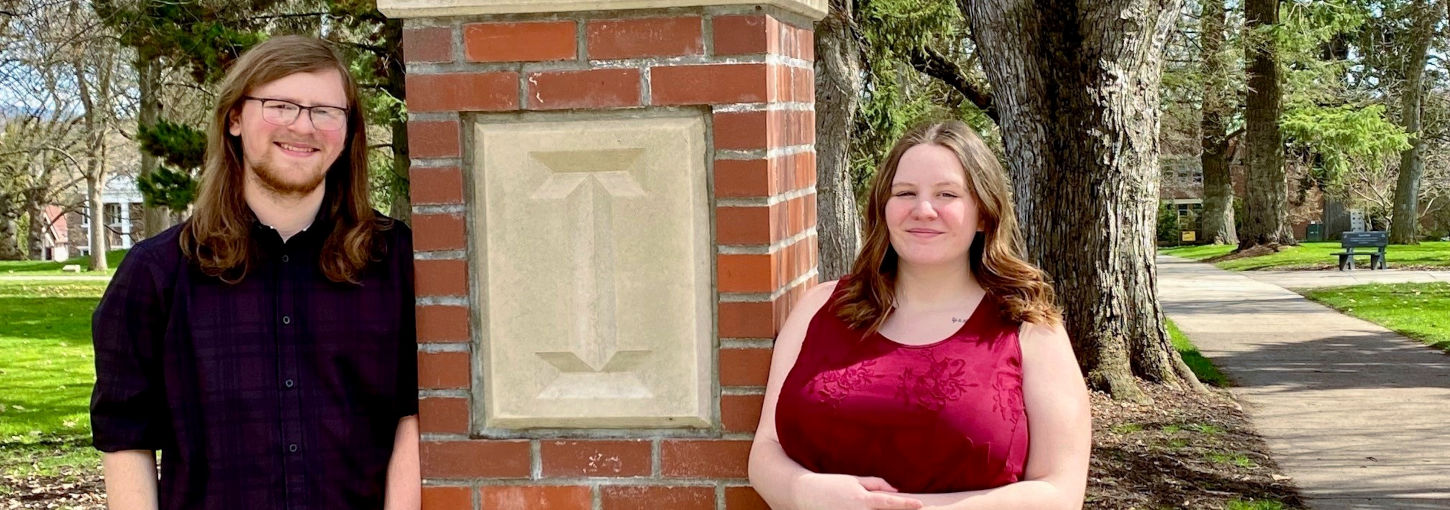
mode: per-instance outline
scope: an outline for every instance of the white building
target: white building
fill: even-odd
[[[109,177],[102,189],[102,201],[107,233],[107,250],[128,249],[144,235],[142,214],[143,198],[132,175],[119,174]],[[92,217],[88,204],[82,211],[80,224],[82,235],[75,237],[75,244],[81,255],[90,255],[90,222]]]

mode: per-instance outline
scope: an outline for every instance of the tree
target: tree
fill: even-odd
[[[1401,119],[1406,133],[1413,137],[1410,148],[1402,151],[1396,187],[1393,214],[1389,232],[1389,242],[1396,244],[1418,244],[1417,230],[1419,223],[1419,184],[1424,171],[1424,152],[1426,144],[1424,137],[1420,136],[1422,108],[1421,103],[1424,69],[1434,25],[1442,18],[1438,15],[1442,12],[1432,1],[1416,0],[1413,9],[1414,24],[1405,61],[1405,80],[1402,92]]]
[[[1279,0],[1245,0],[1247,77],[1248,89],[1246,112],[1246,142],[1248,161],[1244,221],[1239,237],[1241,249],[1267,244],[1295,244],[1286,221],[1285,203],[1287,194],[1284,169],[1283,138],[1279,128],[1281,98],[1275,29],[1279,22]]]
[[[1224,0],[1203,0],[1202,5],[1200,34],[1202,61],[1201,153],[1200,157],[1203,180],[1203,210],[1200,224],[1204,240],[1214,244],[1238,244],[1233,207],[1234,192],[1229,167],[1229,153],[1228,118],[1232,116],[1234,104],[1227,82],[1227,57],[1224,53],[1225,11]]]
[[[816,73],[816,138],[825,142],[817,144],[817,173],[819,270],[821,280],[835,279],[849,272],[860,246],[860,218],[851,177],[850,142],[862,92],[860,35],[856,27],[851,0],[831,0],[827,16],[818,23],[815,35]]]
[[[960,0],[994,95],[1018,208],[1032,261],[1051,275],[1063,306],[1065,322],[1090,385],[1123,399],[1146,400],[1134,376],[1174,387],[1203,388],[1169,343],[1156,293],[1154,255],[1158,178],[1158,91],[1163,43],[1178,14],[1179,1],[1128,0],[1081,2],[1066,0]]]

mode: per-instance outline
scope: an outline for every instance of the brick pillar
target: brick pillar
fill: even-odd
[[[747,454],[759,414],[773,339],[791,304],[817,280],[812,22],[824,14],[825,0],[778,0],[746,5],[715,5],[733,1],[639,0],[545,3],[558,12],[526,12],[529,2],[486,0],[379,0],[384,14],[407,18],[405,33],[418,324],[424,509],[765,509],[746,479]],[[695,330],[678,338],[640,338],[637,322],[688,314],[689,304],[661,293],[658,303],[633,298],[631,281],[652,277],[631,247],[633,236],[645,236],[694,263],[703,286],[668,295],[704,298]],[[511,305],[553,292],[571,313],[556,317],[568,342],[527,328],[532,307]],[[699,382],[699,392],[667,398],[649,363],[666,355],[692,360],[679,381]],[[604,401],[626,404],[636,399],[659,398],[658,413],[570,416],[569,411]],[[562,259],[563,273],[516,270],[533,262],[518,253]],[[640,222],[639,210],[661,204],[675,209]],[[629,351],[643,359],[640,369],[621,368]],[[675,174],[675,157],[682,175],[698,167],[698,183]],[[659,270],[692,275],[689,262]],[[502,377],[519,389],[485,388]],[[575,139],[593,151],[575,158]],[[691,193],[658,192],[665,183]],[[516,184],[546,174],[542,184]]]

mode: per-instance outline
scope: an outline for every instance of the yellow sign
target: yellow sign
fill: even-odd
[[[1196,240],[1196,231],[1181,231],[1181,240],[1185,242],[1192,242]]]

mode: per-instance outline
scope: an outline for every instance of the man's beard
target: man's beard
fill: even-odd
[[[309,173],[305,181],[288,180],[284,173],[277,171],[269,162],[253,165],[254,174],[264,189],[279,196],[305,196],[312,193],[325,181],[326,172],[313,174]]]

